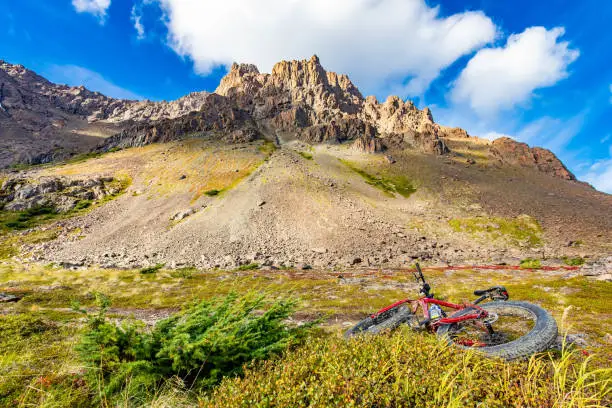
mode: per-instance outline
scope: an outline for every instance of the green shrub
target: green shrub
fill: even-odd
[[[267,156],[270,156],[277,148],[276,144],[270,141],[266,141],[262,144],[258,148],[259,151]]]
[[[55,208],[50,206],[42,206],[16,212],[4,212],[0,214],[0,218],[3,222],[3,227],[10,229],[26,229],[31,228],[47,220],[55,218],[58,214]]]
[[[189,388],[204,389],[217,384],[223,377],[240,374],[245,363],[281,352],[289,345],[302,338],[309,326],[294,328],[287,327],[284,322],[293,312],[296,305],[295,301],[279,300],[270,303],[263,295],[248,294],[242,297],[233,292],[226,297],[195,303],[182,312],[158,322],[152,330],[147,331],[138,323],[117,325],[107,320],[105,314],[110,304],[108,297],[97,294],[99,312],[88,317],[88,325],[77,348],[79,355],[87,370],[86,378],[91,389],[100,391],[97,399],[115,401],[122,396],[129,395],[131,400],[142,402],[152,397],[165,380],[178,376]]]
[[[578,266],[583,265],[585,261],[584,258],[580,257],[578,257],[570,258],[565,256],[565,257],[562,258],[564,263],[569,266]]]
[[[161,269],[166,265],[162,263],[160,263],[155,265],[154,266],[142,268],[139,272],[141,273],[139,274],[151,274],[155,273]]]
[[[541,264],[540,260],[531,258],[528,258],[521,260],[520,265],[521,268],[526,269],[536,269],[541,268]]]

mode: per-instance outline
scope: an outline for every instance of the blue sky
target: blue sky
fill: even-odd
[[[375,94],[380,100],[392,93],[414,100],[420,107],[430,106],[438,123],[466,128],[470,134],[491,138],[504,135],[553,150],[580,179],[593,183],[598,189],[612,193],[612,29],[612,2],[596,0],[501,1],[495,0],[259,0],[196,1],[192,0],[5,0],[0,3],[0,59],[21,64],[56,82],[86,86],[115,97],[170,101],[195,90],[214,90],[231,61],[255,63],[267,73],[275,61],[318,55],[326,69],[347,73],[365,94]]]

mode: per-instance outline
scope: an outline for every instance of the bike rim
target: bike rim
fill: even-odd
[[[534,313],[527,309],[515,306],[502,306],[487,310],[489,315],[487,318],[470,320],[454,324],[449,330],[449,338],[455,343],[462,346],[472,348],[487,347],[510,343],[526,335],[535,327],[536,321],[536,317]]]

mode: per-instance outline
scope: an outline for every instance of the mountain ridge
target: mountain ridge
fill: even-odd
[[[374,96],[364,97],[347,75],[326,71],[316,55],[308,60],[278,62],[269,74],[262,74],[253,64],[233,64],[214,93],[194,92],[171,102],[131,101],[111,98],[85,88],[54,84],[22,66],[0,62],[1,105],[0,126],[12,136],[2,138],[15,146],[8,146],[0,157],[0,166],[22,163],[36,164],[64,159],[74,154],[96,148],[100,151],[173,140],[195,132],[221,132],[223,140],[233,143],[265,138],[275,141],[298,139],[311,143],[352,141],[354,148],[373,153],[390,148],[410,148],[438,155],[450,153],[447,141],[454,138],[473,138],[465,130],[436,124],[428,107],[420,110],[410,101],[392,95],[380,104]],[[506,138],[490,142],[490,152],[501,165],[516,165],[533,168],[566,180],[576,180],[574,176],[554,154],[546,149],[534,147]]]

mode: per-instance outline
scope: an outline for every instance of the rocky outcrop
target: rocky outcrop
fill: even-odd
[[[0,207],[5,210],[12,211],[22,211],[45,207],[49,207],[59,212],[67,212],[72,210],[80,203],[83,208],[90,205],[92,201],[119,194],[125,187],[120,181],[110,177],[97,177],[84,179],[61,177],[43,177],[33,180],[22,177],[13,177],[5,180],[0,187]]]
[[[364,135],[359,137],[355,140],[353,144],[353,148],[359,151],[370,153],[374,153],[379,152],[383,150],[383,145],[381,139],[374,137]]]
[[[567,180],[575,180],[575,177],[551,151],[538,147],[530,148],[527,144],[519,142],[507,137],[502,137],[493,141],[491,147],[491,153],[503,163],[528,167],[535,168],[542,172]]]
[[[449,138],[462,139],[466,139],[470,137],[466,130],[456,127],[439,126],[439,135],[440,137]]]
[[[198,132],[212,132],[217,134],[220,139],[230,143],[236,143],[252,141],[258,137],[259,133],[255,124],[248,113],[237,108],[226,98],[213,94],[208,94],[202,99],[202,104],[197,112],[193,112],[175,119],[164,119],[152,122],[146,121],[136,123],[126,128],[118,134],[108,138],[99,150],[106,151],[112,148],[123,148],[141,146],[152,143],[167,142]]]

